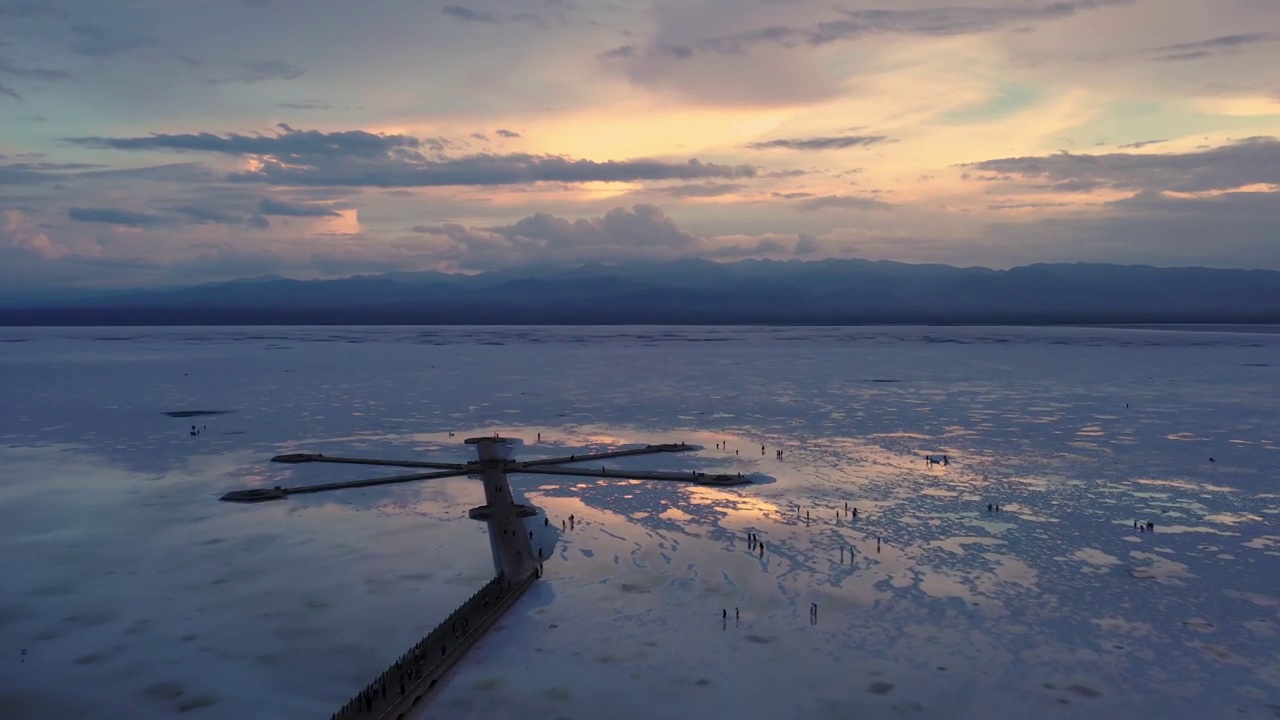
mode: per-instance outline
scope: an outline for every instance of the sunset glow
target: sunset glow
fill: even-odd
[[[1005,267],[1036,261],[1084,261],[1280,268],[1280,89],[1271,70],[1280,56],[1280,7],[1269,0],[1161,2],[1156,0],[933,2],[730,3],[690,0],[631,3],[489,0],[469,6],[394,1],[365,7],[266,0],[169,6],[139,0],[69,1],[54,7],[0,1],[0,278],[13,289],[101,285],[103,260],[119,265],[109,282],[120,285],[201,282],[268,273],[307,277],[444,267],[509,267],[553,257],[564,263],[591,256],[574,236],[549,233],[497,258],[473,243],[495,228],[511,236],[524,218],[594,223],[613,210],[635,214],[619,242],[643,250],[673,226],[691,239],[660,256],[794,259],[800,236],[812,238],[802,258],[860,257]],[[316,240],[311,253],[296,250],[320,235],[349,236],[340,248]],[[1203,242],[1226,232],[1232,243]]]

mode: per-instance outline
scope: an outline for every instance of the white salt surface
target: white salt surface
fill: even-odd
[[[512,484],[550,517],[530,521],[550,554],[545,577],[471,653],[429,710],[436,717],[517,718],[1273,718],[1280,717],[1280,411],[1280,336],[1274,334],[1065,329],[584,328],[0,329],[0,718],[324,718],[493,574],[483,526],[465,517],[483,495],[468,478],[338,492],[250,506],[216,502],[225,490],[378,476],[380,468],[269,465],[272,454],[294,451],[467,461],[463,437],[494,432],[526,439],[521,458],[587,452],[669,440],[700,444],[702,452],[615,460],[608,467],[762,473],[770,481],[742,489],[515,475]],[[227,414],[175,420],[164,411],[227,410]],[[764,559],[746,549],[748,531],[767,543]],[[926,467],[924,454],[949,455],[950,465]],[[1135,532],[1133,519],[1156,522],[1155,534]],[[572,532],[558,529],[571,512],[581,521]]]

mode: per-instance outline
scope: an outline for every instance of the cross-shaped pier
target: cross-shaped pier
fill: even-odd
[[[536,508],[513,501],[507,475],[517,473],[681,482],[712,486],[750,485],[751,480],[740,473],[730,475],[696,472],[630,471],[598,467],[565,467],[640,455],[684,452],[697,449],[684,443],[649,445],[640,448],[522,461],[510,458],[514,443],[497,435],[471,438],[464,442],[477,448],[477,461],[456,463],[328,456],[316,453],[279,454],[271,460],[280,463],[331,463],[412,468],[426,471],[379,478],[310,485],[239,490],[226,493],[221,499],[226,502],[253,503],[282,500],[294,495],[395,484],[461,476],[477,476],[484,482],[485,504],[471,509],[468,516],[487,523],[494,558],[496,577],[331,717],[335,720],[366,719],[404,720],[423,705],[444,675],[516,599],[541,575],[541,553],[535,554],[523,519],[538,515]]]

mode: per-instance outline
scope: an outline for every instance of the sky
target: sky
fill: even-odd
[[[1004,268],[1037,262],[1096,262],[1280,269],[1280,4],[1274,0],[651,0],[370,0],[0,0],[0,289],[174,286],[272,274],[303,278],[418,270],[473,272],[539,263],[567,264],[677,258],[807,260],[847,257]]]

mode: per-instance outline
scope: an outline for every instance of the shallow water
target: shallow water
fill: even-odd
[[[482,494],[466,479],[346,491],[250,507],[215,502],[228,489],[378,476],[378,468],[269,465],[276,453],[298,451],[464,461],[463,437],[496,432],[525,439],[520,457],[579,453],[637,443],[683,441],[704,446],[700,453],[616,460],[609,467],[754,472],[768,481],[746,489],[514,476],[512,485],[548,513],[546,577],[468,658],[433,707],[450,717],[847,717],[981,718],[1003,713],[1060,717],[1271,717],[1280,702],[1280,487],[1275,484],[1280,337],[1274,334],[1078,329],[940,328],[64,328],[0,330],[0,533],[5,590],[0,605],[0,717],[325,717],[493,573],[482,524],[465,519]],[[765,540],[765,557],[747,549],[747,531]],[[1155,533],[1135,533],[1134,519],[1155,521]],[[928,466],[923,456],[946,454],[951,464]],[[579,521],[571,532],[555,527],[572,512]]]

